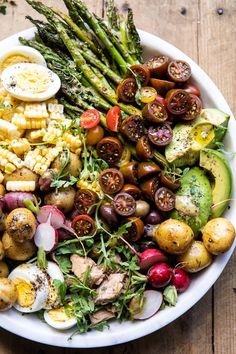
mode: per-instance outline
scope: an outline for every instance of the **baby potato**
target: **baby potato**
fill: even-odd
[[[32,240],[28,240],[21,243],[14,241],[14,239],[13,238],[9,236],[7,232],[5,232],[2,238],[3,248],[4,246],[5,252],[5,256],[10,259],[18,261],[25,261],[31,258],[36,253],[37,249],[33,241]]]
[[[70,152],[70,161],[66,167],[63,171],[63,173],[68,173],[68,175],[73,175],[71,176],[77,177],[79,176],[82,165],[80,160],[78,156],[74,153]],[[51,167],[57,171],[59,171],[61,167],[62,163],[66,161],[66,157],[65,152],[62,152],[59,157],[60,158],[56,158],[52,164]]]
[[[5,252],[2,241],[0,241],[0,261],[4,258],[5,254]]]
[[[160,224],[156,229],[154,238],[157,243],[161,249],[171,254],[182,254],[187,250],[194,238],[194,234],[191,228],[185,223],[181,221],[174,219],[168,219]]]
[[[50,194],[45,195],[44,199],[44,203],[46,204],[53,205],[59,208],[63,213],[67,213],[73,210],[75,194],[76,194],[74,187],[68,187],[66,188],[61,188],[54,192],[48,193]]]
[[[204,227],[202,236],[203,242],[207,250],[212,254],[217,255],[225,252],[229,250],[232,245],[235,238],[235,230],[233,224],[228,220],[224,218],[216,218],[209,221]]]
[[[182,263],[182,268],[186,271],[192,273],[198,272],[211,264],[213,259],[212,255],[211,255],[205,247],[202,241],[194,241],[188,249],[184,254],[178,256],[178,262]]]
[[[4,183],[5,186],[8,181],[35,181],[36,185],[38,185],[38,182],[39,176],[35,173],[29,169],[25,167],[21,167],[23,168],[18,169],[14,172],[8,175],[9,174],[5,174],[3,183]]]
[[[13,282],[9,279],[5,278],[0,278],[0,311],[5,311],[11,308],[16,301],[17,299],[17,291],[16,287]]]
[[[12,210],[7,217],[5,222],[6,226],[6,231],[15,241],[20,242],[21,242],[32,239],[35,233],[37,224],[34,216],[32,212],[26,208],[17,208],[13,210]]]
[[[0,278],[1,278],[5,277],[4,278],[8,277],[9,273],[9,269],[7,265],[4,261],[0,261]]]
[[[0,196],[4,196],[6,192],[6,190],[3,184],[0,184]]]

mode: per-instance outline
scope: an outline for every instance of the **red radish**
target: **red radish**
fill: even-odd
[[[153,316],[160,308],[163,301],[163,296],[161,292],[154,290],[147,290],[145,291],[144,292],[144,304],[140,312],[134,315],[133,318],[135,319],[144,320],[149,318]]]
[[[166,286],[170,281],[173,274],[173,270],[172,269],[168,264],[164,263],[159,263],[154,265],[149,269],[148,274],[148,280],[150,285],[155,288],[161,288]]]
[[[27,201],[34,203],[36,201],[36,197],[31,193],[27,192],[9,192],[4,195],[4,200],[6,208],[10,211],[17,208],[22,207],[28,206],[24,204]]]
[[[163,252],[157,249],[153,248],[149,248],[149,249],[144,250],[140,255],[139,267],[142,269],[147,269],[159,262],[167,262],[167,258],[163,253]]]
[[[175,268],[173,272],[173,276],[172,277],[171,282],[175,287],[177,291],[177,292],[181,293],[185,291],[189,286],[191,281],[189,276],[187,273],[187,272],[180,268]]]
[[[64,229],[75,235],[74,231],[70,226],[66,224],[67,222],[64,215],[57,207],[50,205],[46,205],[42,207],[41,207],[37,215],[37,219],[39,222],[40,223],[46,223],[50,214],[51,214],[51,226],[55,229],[63,228]]]
[[[49,252],[52,251],[57,244],[58,242],[58,232],[51,225],[51,220],[52,214],[50,213],[46,222],[39,224],[36,230],[36,232],[34,236],[34,240],[35,244],[38,248],[42,248],[45,252]]]

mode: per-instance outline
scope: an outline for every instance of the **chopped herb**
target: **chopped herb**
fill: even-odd
[[[65,298],[67,290],[67,285],[63,282],[57,279],[54,279],[53,282],[53,284],[56,289],[61,300],[61,302],[63,302]]]

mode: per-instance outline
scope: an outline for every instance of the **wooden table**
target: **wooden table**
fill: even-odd
[[[232,110],[236,115],[236,29],[235,25],[236,11],[236,2],[232,0],[213,1],[209,0],[148,0],[129,0],[128,2],[117,0],[117,4],[124,12],[129,5],[134,9],[136,23],[139,28],[149,31],[174,44],[195,60],[210,76],[218,86],[228,102]],[[236,296],[232,290],[236,285],[235,264],[236,256],[234,256],[213,288],[206,294],[202,300],[178,320],[156,333],[130,343],[114,347],[89,350],[71,350],[43,345],[26,340],[0,329],[0,354],[67,354],[71,353],[110,354],[126,353],[149,354],[159,353],[164,354],[236,354]],[[36,16],[33,10],[22,0],[16,0],[17,7],[9,6],[6,16],[0,15],[0,40],[12,34],[32,26],[23,18],[27,13]],[[104,0],[86,0],[90,8],[100,16],[104,14]],[[56,4],[63,9],[62,1],[44,0],[49,4]]]

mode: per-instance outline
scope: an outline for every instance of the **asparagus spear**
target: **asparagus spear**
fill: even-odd
[[[106,14],[108,19],[108,23],[111,30],[112,29],[118,32],[119,31],[118,16],[118,11],[116,7],[115,8],[114,0],[109,0],[107,3],[107,9]]]
[[[135,54],[136,57],[138,61],[142,62],[143,61],[142,56],[142,47],[140,42],[140,38],[135,26],[134,22],[132,9],[129,8],[128,11],[127,26],[128,32],[128,36],[129,42],[128,40],[129,46],[129,50],[130,48],[131,53]]]

